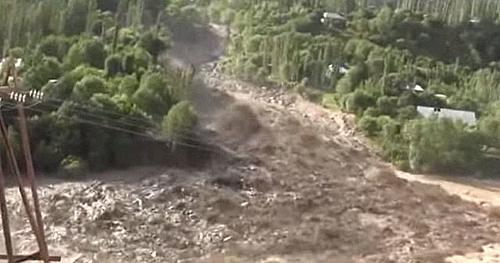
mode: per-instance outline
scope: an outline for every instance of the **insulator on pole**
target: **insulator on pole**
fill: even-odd
[[[23,104],[25,101],[26,103],[26,99],[27,95],[25,94],[23,94],[22,99]]]

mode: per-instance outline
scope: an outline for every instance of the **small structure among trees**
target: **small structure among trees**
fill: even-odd
[[[338,13],[324,12],[322,17],[321,19],[321,23],[328,26],[332,27],[343,28],[346,26],[347,20],[345,17]]]
[[[404,89],[407,90],[408,90],[418,93],[424,92],[425,90],[421,85],[417,84],[409,84],[411,85],[406,85]]]
[[[469,125],[475,125],[477,121],[475,113],[470,111],[454,110],[452,109],[427,107],[423,106],[417,106],[417,112],[421,115],[426,118],[430,118],[434,117],[441,118],[446,118],[454,120],[459,120]]]

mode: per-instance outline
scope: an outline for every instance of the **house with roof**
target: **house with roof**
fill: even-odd
[[[425,90],[421,85],[417,84],[409,84],[404,87],[405,91],[406,90],[412,91],[418,93],[424,92]]]
[[[320,20],[322,24],[329,26],[339,27],[343,27],[346,25],[347,21],[347,19],[342,15],[338,13],[328,12],[324,12],[322,17],[321,20]]]
[[[477,120],[475,112],[458,110],[449,109],[445,108],[431,107],[421,106],[417,106],[417,112],[422,116],[426,118],[435,118],[433,117],[450,119],[455,121],[459,120],[469,125],[475,125],[477,122]]]
[[[336,72],[341,74],[342,75],[347,74],[349,70],[349,67],[345,64],[330,64],[328,67],[327,71],[331,74],[336,73]]]

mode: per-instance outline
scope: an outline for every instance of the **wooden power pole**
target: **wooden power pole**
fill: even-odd
[[[4,145],[5,154],[9,170],[15,177],[30,226],[35,236],[38,245],[39,251],[31,254],[23,255],[14,255],[14,249],[12,245],[12,239],[6,202],[5,191],[5,178],[3,170],[2,159],[0,153],[0,204],[1,216],[7,254],[0,255],[0,260],[7,260],[8,263],[13,263],[37,260],[45,263],[62,261],[60,257],[49,256],[48,248],[45,237],[43,220],[40,205],[35,178],[35,172],[32,160],[26,117],[24,109],[24,103],[28,100],[40,98],[38,92],[34,97],[32,92],[29,93],[18,88],[17,83],[17,74],[15,66],[11,61],[7,61],[5,80],[14,77],[13,85],[4,80],[4,85],[0,87],[0,128],[0,143]],[[17,109],[18,115],[19,129],[21,136],[21,141],[25,162],[25,169],[31,194],[32,204],[30,201],[26,190],[24,180],[14,150],[8,138],[7,124],[5,121],[1,108],[6,104],[15,104]]]

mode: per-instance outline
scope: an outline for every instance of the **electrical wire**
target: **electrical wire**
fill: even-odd
[[[148,128],[144,125],[141,125],[129,122],[125,120],[120,119],[116,119],[108,117],[94,113],[80,110],[76,108],[71,108],[71,111],[77,113],[100,119],[104,119],[118,123],[128,126],[137,128],[141,129],[145,129]],[[43,105],[51,107],[55,109],[59,109],[61,105],[57,105],[47,102],[39,102],[38,105]],[[150,127],[154,127],[153,123],[149,123]]]
[[[156,141],[168,143],[173,143],[173,141],[165,138],[157,138],[147,133],[134,131],[132,130],[119,127],[96,122],[83,119],[72,116],[72,117],[61,115],[57,116],[63,118],[77,122],[96,126],[129,134],[150,139]],[[204,147],[204,146],[187,143],[188,142],[178,141],[180,142],[175,142],[175,144],[187,147],[214,153],[220,153],[220,151],[217,151],[212,148]],[[32,108],[29,110],[40,113],[50,113],[52,112],[44,110]],[[8,102],[2,102],[2,104],[15,107],[16,104]]]
[[[154,124],[147,120],[124,114],[119,113],[115,111],[111,111],[100,108],[94,107],[90,107],[71,100],[68,100],[73,107],[71,111],[76,113],[81,116],[85,116],[89,117],[94,118],[100,121],[106,121],[115,125],[112,127],[117,127],[118,124],[122,124],[130,127],[127,128],[135,128],[142,131],[149,130],[153,127],[153,131],[158,133],[160,131],[160,127]],[[32,109],[38,106],[46,106],[51,107],[56,110],[66,101],[52,98],[46,98],[42,100],[44,101],[39,101],[25,108],[26,109]],[[129,119],[130,118],[138,120],[148,125],[147,126],[132,122],[122,119],[117,119],[91,112],[81,110],[76,108],[75,106],[95,111],[100,111],[104,113],[112,114],[120,117]],[[185,141],[190,142],[196,144],[202,144],[204,143],[198,140],[193,137],[185,135],[185,133],[189,133],[193,130],[185,128],[180,130],[176,137]],[[60,105],[48,102],[50,101],[57,102],[61,104]],[[14,108],[7,110],[10,111],[15,110],[15,106]]]
[[[112,114],[126,119],[116,119],[109,117],[105,117],[96,113],[85,111],[80,110],[76,108],[72,108],[71,111],[84,115],[101,119],[108,120],[106,121],[121,123],[128,126],[137,128],[141,129],[145,129],[145,126],[138,123],[133,122],[129,121],[130,118],[138,120],[148,125],[148,128],[152,128],[156,131],[159,131],[160,129],[159,125],[153,123],[147,120],[128,115],[113,111],[107,110],[100,108],[92,107],[92,108],[71,100],[68,100],[72,106],[78,106],[81,108],[89,109],[93,111],[100,111],[106,113]],[[66,102],[58,99],[53,99],[47,98],[49,99],[44,99],[42,105],[52,106],[54,108],[58,108],[62,105],[59,105],[47,102],[48,101],[52,101],[62,103]],[[191,132],[191,128],[190,130],[185,128],[180,130],[181,133]],[[184,139],[193,140],[189,137],[185,137]],[[184,135],[178,134],[182,137]]]
[[[110,122],[121,123],[128,126],[144,130],[146,130],[145,126],[138,123],[128,121],[130,118],[138,120],[148,125],[148,129],[153,128],[156,132],[160,131],[160,127],[150,121],[132,116],[124,114],[114,111],[106,110],[101,108],[91,107],[82,104],[68,99],[72,106],[77,106],[94,111],[100,111],[104,113],[108,113],[124,118],[119,120],[106,116],[95,113],[80,110],[76,108],[72,108],[71,110],[82,115],[87,115],[87,116],[105,120]],[[58,108],[62,105],[57,105],[53,103],[49,103],[48,101],[58,102],[62,104],[67,101],[51,98],[45,98],[41,104],[44,105],[51,106],[54,108]],[[186,137],[183,133],[190,133],[192,129],[184,128],[179,131],[177,137],[197,143],[201,143],[195,140],[191,137]]]
[[[91,107],[72,100],[62,100],[54,98],[44,98],[43,101],[51,101],[63,104],[63,103],[67,102],[71,102],[73,104],[72,105],[89,110],[93,110],[98,111],[109,114],[114,115],[125,118],[129,120],[137,121],[139,123],[148,124],[152,124],[147,120],[143,118],[132,116],[114,111],[103,109],[104,108]],[[146,117],[148,116],[143,116]]]
[[[74,112],[81,116],[86,116],[90,117],[95,118],[101,121],[106,121],[106,122],[115,124],[115,126],[118,124],[124,124],[137,129],[145,131],[146,130],[151,130],[150,128],[133,124],[131,124],[125,121],[119,120],[114,119],[97,114],[87,112],[79,110],[73,109],[72,108],[73,112]],[[197,140],[192,137],[184,135],[183,133],[191,132],[191,130],[189,129],[181,129],[178,134],[177,137],[186,141],[188,141],[194,143],[200,144],[203,143]],[[39,105],[45,105],[57,109],[58,107],[57,105],[49,104],[41,102]],[[154,132],[159,132],[159,128],[155,127]]]

